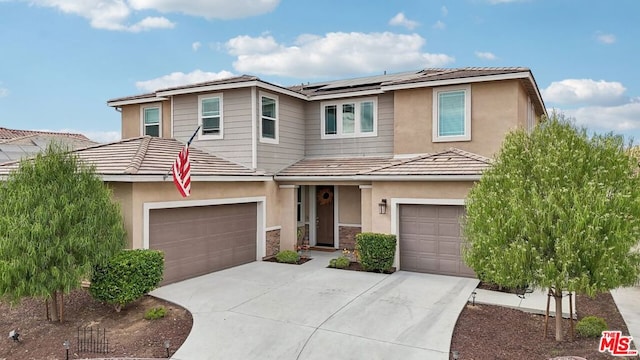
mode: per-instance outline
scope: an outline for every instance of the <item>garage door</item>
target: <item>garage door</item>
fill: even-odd
[[[462,262],[461,247],[462,241],[460,219],[464,214],[464,207],[451,205],[400,205],[400,268],[403,270],[448,275],[475,277],[475,273]]]
[[[150,210],[149,219],[149,240],[150,248],[164,251],[165,257],[165,267],[163,285],[246,263],[256,261],[256,231],[257,207],[256,203],[206,206]]]

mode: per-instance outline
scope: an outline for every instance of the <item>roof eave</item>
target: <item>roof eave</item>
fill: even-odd
[[[320,176],[316,175],[310,176],[292,175],[294,176],[279,176],[277,175],[273,177],[275,181],[299,182],[306,181],[479,181],[482,175],[346,175]]]
[[[531,74],[529,70],[505,74],[489,75],[483,75],[440,80],[431,80],[425,79],[424,81],[396,84],[382,85],[381,89],[385,91],[410,89],[415,88],[441,86],[454,85],[470,83],[505,80],[531,78]]]
[[[195,93],[225,90],[241,88],[257,87],[276,92],[287,95],[304,100],[309,99],[306,95],[284,88],[259,80],[249,80],[249,81],[215,84],[166,90],[162,90],[155,92],[159,96],[169,96],[189,94]]]
[[[268,175],[191,175],[191,182],[264,182],[273,180],[272,176]],[[120,174],[101,174],[100,177],[104,182],[171,182],[173,178],[163,175],[142,175]]]
[[[162,101],[169,100],[169,98],[156,96],[156,97],[145,98],[133,99],[115,100],[106,102],[108,103],[106,104],[111,107],[116,107],[128,105],[139,104],[158,102]]]

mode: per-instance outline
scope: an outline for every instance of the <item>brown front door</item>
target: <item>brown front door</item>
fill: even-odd
[[[327,246],[334,247],[334,186],[317,186],[316,191],[317,219],[316,220],[316,244],[322,246]]]

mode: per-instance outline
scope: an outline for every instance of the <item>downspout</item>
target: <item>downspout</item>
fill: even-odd
[[[251,89],[251,118],[252,126],[251,124],[252,132],[252,169],[255,170],[257,169],[257,115],[256,102],[257,104],[256,88],[254,85]]]

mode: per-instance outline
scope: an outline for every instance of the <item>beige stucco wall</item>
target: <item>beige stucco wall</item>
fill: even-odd
[[[372,199],[369,209],[363,209],[363,211],[370,211],[372,220],[372,232],[391,233],[391,208],[393,199],[404,198],[429,199],[465,199],[469,191],[473,185],[473,182],[374,182],[372,188]],[[388,207],[386,214],[379,214],[378,204],[382,199],[387,199]]]
[[[188,199],[182,199],[170,179],[165,182],[147,183],[113,183],[109,185],[113,190],[115,199],[121,203],[125,220],[125,225],[127,229],[128,242],[131,248],[143,248],[143,203],[154,202],[183,201],[266,196],[266,228],[280,226],[280,207],[276,183],[272,181],[262,182],[192,182],[191,195]]]
[[[361,224],[361,205],[360,190],[358,186],[338,186],[338,192],[339,196],[338,201],[338,216],[340,224]]]
[[[394,132],[394,154],[411,154],[432,153],[454,147],[489,157],[498,152],[505,134],[517,127],[520,115],[519,108],[519,97],[522,90],[518,80],[506,80],[481,83],[475,83],[471,85],[471,141],[447,142],[432,143],[432,88],[423,88],[395,91],[394,100],[395,105],[394,114],[395,127]]]
[[[517,125],[519,128],[526,129],[527,122],[528,108],[528,95],[525,89],[520,85],[518,89],[518,110]]]
[[[120,204],[122,214],[127,235],[127,247],[131,249],[133,245],[132,240],[133,227],[132,216],[133,212],[132,199],[132,183],[121,183],[111,182],[106,185],[111,189],[113,195],[113,199]]]
[[[142,130],[141,107],[158,104],[154,103],[152,104],[139,104],[123,106],[121,110],[121,135],[123,139],[141,136]],[[161,102],[162,110],[161,108],[162,117],[161,121],[162,125],[161,137],[167,138],[171,138],[171,104],[169,100]]]

